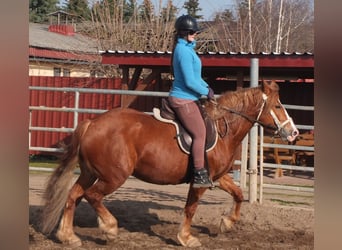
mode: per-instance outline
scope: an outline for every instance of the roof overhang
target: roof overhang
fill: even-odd
[[[39,58],[65,60],[81,61],[94,62],[96,61],[99,62],[101,61],[101,56],[98,54],[93,54],[79,53],[67,51],[52,50],[50,49],[35,47],[29,47],[29,56],[35,58]]]
[[[280,77],[280,76],[292,78],[314,78],[314,55],[310,53],[262,53],[258,54],[248,53],[205,53],[201,54],[198,54],[201,58],[203,70],[203,75],[215,72],[216,76],[220,76],[230,74],[234,74],[238,71],[242,72],[244,75],[249,74],[251,61],[252,58],[258,58],[260,74],[264,76]],[[102,57],[102,64],[115,64],[121,67],[131,67],[158,68],[162,71],[168,72],[170,70],[171,52],[150,52],[128,51],[106,51],[101,53]]]

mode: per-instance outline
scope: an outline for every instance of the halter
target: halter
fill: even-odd
[[[270,113],[273,119],[277,126],[277,129],[273,129],[275,130],[275,134],[278,134],[283,127],[288,123],[290,123],[292,126],[293,127],[295,126],[293,121],[291,117],[288,114],[286,110],[281,103],[279,99],[278,100],[278,101],[280,105],[283,109],[285,113],[287,119],[282,123],[281,124],[278,118],[272,109],[271,108]],[[264,107],[265,104],[268,97],[264,92],[262,95],[264,101],[263,102],[259,113],[257,117],[257,123],[263,111]]]
[[[264,107],[266,103],[267,98],[268,98],[266,94],[264,93],[262,94],[263,102],[258,115],[256,120],[258,121],[263,111]]]
[[[283,106],[279,100],[278,100],[286,115],[287,119],[288,120],[286,120],[282,123],[281,124],[278,118],[272,109],[271,108],[270,113],[276,124],[278,128],[279,129],[275,132],[277,133],[288,123],[290,123],[292,127],[295,127],[295,125],[292,118],[289,116],[286,110]]]

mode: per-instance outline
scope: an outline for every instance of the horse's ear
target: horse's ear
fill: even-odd
[[[262,85],[262,89],[265,94],[268,95],[272,92],[278,92],[279,90],[279,85],[273,80],[263,80]]]

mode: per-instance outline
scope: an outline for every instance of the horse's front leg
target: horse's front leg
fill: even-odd
[[[179,241],[183,246],[188,247],[195,247],[202,246],[200,242],[196,237],[192,236],[190,231],[191,229],[191,222],[197,208],[199,200],[206,190],[206,188],[193,188],[191,184],[188,194],[187,199],[187,200],[184,211],[184,218],[182,223],[181,223],[177,237]]]
[[[219,179],[219,188],[227,192],[232,195],[234,199],[234,203],[229,214],[223,214],[221,219],[220,228],[221,232],[225,232],[229,231],[232,227],[234,223],[240,219],[240,212],[241,204],[243,200],[243,194],[241,188],[236,185],[228,174],[226,174]]]

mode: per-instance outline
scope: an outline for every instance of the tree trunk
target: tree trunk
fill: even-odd
[[[276,39],[276,51],[274,52],[280,53],[281,47],[282,38],[283,22],[284,17],[283,14],[283,0],[281,0],[280,3],[279,13],[278,26],[277,34]]]
[[[252,27],[252,0],[248,0],[248,10],[249,26],[249,48],[250,52],[254,52],[253,45]]]

